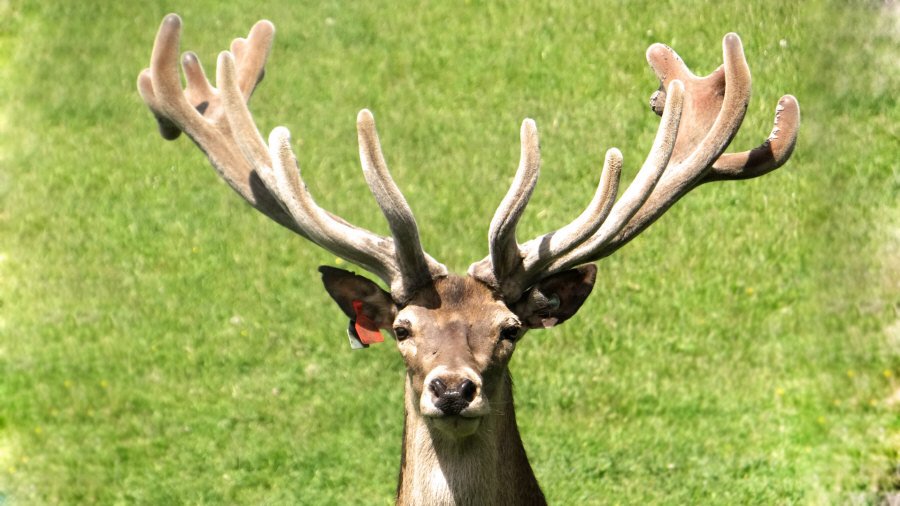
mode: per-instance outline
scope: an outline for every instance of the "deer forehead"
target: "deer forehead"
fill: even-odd
[[[478,332],[496,328],[511,320],[516,320],[515,315],[495,293],[482,283],[471,278],[451,275],[435,281],[434,285],[414,298],[412,302],[397,313],[396,321],[404,322],[420,332],[427,332],[433,330],[440,332]]]
[[[425,334],[432,330],[443,333],[466,333],[499,328],[508,322],[517,321],[514,314],[502,303],[497,302],[489,304],[474,304],[456,308],[429,308],[418,306],[408,306],[399,311],[395,321],[405,323],[415,330],[417,335]]]

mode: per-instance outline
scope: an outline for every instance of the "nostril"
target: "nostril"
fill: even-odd
[[[446,392],[447,388],[446,384],[442,381],[437,378],[430,382],[429,386],[430,390],[434,393],[435,396],[440,397]]]
[[[472,402],[475,397],[477,391],[477,387],[471,380],[465,379],[461,384],[459,388],[460,393],[463,398],[468,402]]]

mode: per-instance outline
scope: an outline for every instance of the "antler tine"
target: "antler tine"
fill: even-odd
[[[592,256],[594,252],[604,247],[622,230],[651,197],[655,189],[665,174],[673,154],[683,115],[684,97],[684,86],[681,81],[675,80],[668,85],[665,109],[655,139],[647,158],[635,178],[615,205],[606,221],[602,223],[596,233],[569,253],[553,260],[548,269],[553,273],[584,262],[584,258]]]
[[[374,163],[378,188],[372,187],[386,216],[395,208],[398,219],[392,214],[388,218],[397,240],[381,236],[355,226],[319,207],[308,192],[292,149],[288,129],[281,127],[274,129],[266,145],[247,106],[247,102],[263,75],[265,62],[274,37],[274,27],[269,21],[261,21],[254,25],[246,39],[235,39],[231,46],[233,52],[224,51],[219,55],[216,76],[218,90],[209,83],[195,54],[187,52],[182,59],[188,89],[182,90],[177,68],[181,19],[173,13],[164,19],[157,36],[149,69],[145,69],[138,77],[139,91],[159,122],[161,134],[168,139],[175,139],[183,130],[205,152],[219,174],[254,207],[281,224],[337,255],[374,273],[392,287],[392,295],[399,300],[406,300],[415,289],[434,275],[446,274],[446,269],[422,251],[412,214],[390,177],[382,160],[383,171]],[[374,140],[375,151],[381,158],[376,136]]]
[[[694,104],[707,104],[707,110],[718,108],[715,120],[701,142],[693,146],[686,142],[682,145],[676,145],[676,156],[681,160],[668,170],[648,201],[621,232],[603,248],[592,255],[594,259],[607,256],[626,244],[648,227],[685,194],[704,182],[728,179],[744,179],[765,174],[783,165],[791,154],[799,128],[799,105],[792,96],[783,96],[776,111],[776,125],[768,140],[755,150],[732,155],[722,154],[740,127],[749,102],[751,83],[750,74],[739,36],[730,32],[723,40],[724,65],[705,78],[693,78],[688,82],[696,96],[691,99]],[[648,49],[648,59],[662,80],[667,79],[665,65],[661,58],[654,58]],[[722,99],[716,99],[716,90],[725,87]],[[724,81],[719,87],[707,83],[720,79]],[[702,114],[695,111],[695,117]]]
[[[523,260],[524,270],[529,273],[542,271],[554,259],[570,251],[595,233],[609,216],[618,193],[623,160],[621,152],[616,148],[612,148],[607,151],[598,186],[590,203],[578,217],[566,226],[537,238],[522,245],[522,250],[527,253]],[[524,284],[528,285],[531,280],[525,280]]]
[[[712,169],[700,183],[722,180],[734,180],[755,178],[768,173],[780,167],[788,160],[792,153],[796,143],[799,131],[800,115],[799,105],[795,97],[791,95],[785,95],[780,99],[775,112],[774,126],[767,140],[759,146],[751,150],[738,153],[726,153],[719,157],[713,165]]]
[[[269,148],[274,163],[272,167],[263,169],[260,174],[267,187],[271,189],[282,205],[290,214],[304,231],[304,235],[315,243],[338,256],[358,265],[375,274],[392,287],[401,277],[394,260],[394,248],[391,240],[358,228],[335,217],[316,204],[302,179],[300,168],[295,155],[291,147],[289,130],[283,127],[276,127],[269,136]]]
[[[494,254],[470,267],[470,274],[500,289],[505,296],[511,296],[534,283],[541,277],[608,256],[643,231],[686,193],[703,182],[758,177],[783,165],[792,153],[799,127],[799,106],[795,98],[789,95],[782,97],[776,110],[775,125],[768,139],[754,150],[722,155],[740,127],[749,102],[751,78],[741,42],[737,34],[729,33],[723,39],[723,65],[708,76],[700,77],[693,74],[673,50],[661,44],[654,44],[647,50],[647,59],[661,81],[660,90],[651,98],[651,106],[662,118],[656,139],[647,160],[633,182],[606,216],[600,213],[589,219],[587,215],[594,212],[595,201],[572,223],[555,232],[540,237],[515,250],[521,261],[510,253],[503,256]],[[490,267],[501,258],[515,267]]]
[[[205,152],[216,171],[230,186],[254,207],[280,224],[299,233],[301,232],[264,187],[236,145],[228,140],[232,135],[222,107],[220,93],[210,85],[196,55],[191,52],[185,53],[182,62],[188,89],[182,90],[177,68],[180,35],[182,23],[180,17],[170,13],[162,21],[154,43],[150,68],[142,70],[138,78],[138,90],[157,121],[162,136],[168,140],[177,139],[183,131]],[[274,26],[268,21],[256,22],[242,50],[247,56],[237,63],[236,70],[240,82],[244,83],[243,92],[247,98],[262,77],[263,69],[274,34]]]
[[[250,162],[254,169],[259,173],[263,167],[270,167],[272,163],[266,144],[258,130],[239,87],[235,66],[235,60],[233,54],[227,51],[223,51],[219,55],[217,63],[216,80],[222,95],[224,111],[232,132],[232,138],[240,149],[245,159]]]
[[[400,279],[395,268],[391,245],[387,239],[339,220],[316,204],[303,181],[299,166],[290,144],[290,132],[284,127],[276,127],[270,135],[268,147],[264,142],[244,101],[235,68],[235,60],[232,54],[226,51],[219,54],[217,69],[217,79],[222,95],[224,109],[236,144],[283,209],[290,214],[297,226],[299,234],[337,255],[361,266],[374,273],[388,283]]]
[[[361,266],[377,275],[390,285],[393,295],[403,301],[415,290],[431,279],[412,213],[387,172],[376,138],[363,140],[366,131],[374,135],[374,126],[368,113],[370,129],[360,122],[361,152],[366,151],[363,160],[364,171],[371,188],[389,221],[394,237],[393,241],[339,220],[316,204],[302,179],[300,169],[290,145],[290,132],[283,126],[272,131],[268,149],[262,139],[247,107],[236,76],[234,59],[230,52],[222,52],[219,58],[217,80],[221,85],[226,115],[241,150],[285,210],[289,212],[302,230],[302,235],[335,254]],[[377,151],[380,162],[372,162],[371,151]],[[373,170],[365,170],[374,166],[378,177],[368,177]],[[395,216],[400,216],[404,221],[399,223]],[[432,260],[438,271],[441,266]]]
[[[181,19],[176,15],[168,15],[163,21],[156,36],[151,57],[151,66],[140,74],[138,83],[140,92],[162,126],[163,120],[175,130],[168,128],[160,133],[169,140],[180,135],[181,129],[176,127],[173,121],[184,124],[186,128],[200,131],[204,130],[200,114],[195,111],[183,93],[177,67],[181,25]]]
[[[489,284],[500,287],[521,277],[522,263],[522,254],[516,239],[516,230],[518,222],[526,208],[537,182],[540,171],[540,148],[536,123],[530,118],[523,121],[520,131],[521,148],[520,153],[520,161],[514,180],[492,219],[489,230],[489,256],[482,264],[480,270],[474,263],[469,271]]]
[[[505,295],[513,297],[534,282],[546,271],[555,272],[563,269],[557,266],[563,262],[568,265],[568,259],[579,257],[606,242],[616,234],[638,210],[648,197],[659,180],[670,159],[678,132],[683,102],[683,86],[680,81],[673,81],[669,86],[665,112],[649,155],[635,179],[617,203],[612,204],[617,193],[622,161],[621,153],[616,149],[610,150],[607,155],[600,183],[593,199],[583,213],[567,226],[528,242],[516,251],[518,264],[514,264],[516,269],[508,268],[504,276],[497,276],[494,266],[495,279],[488,278],[489,267],[496,262],[493,255],[471,266],[469,270],[470,274],[500,289]],[[507,198],[516,188],[515,182]]]
[[[607,217],[617,194],[622,163],[622,156],[618,149],[612,148],[607,151],[599,183],[592,200],[578,218],[562,228],[526,242],[517,249],[517,262],[509,268],[505,277],[499,283],[492,267],[493,260],[491,256],[471,265],[469,269],[469,274],[499,288],[503,294],[513,298],[535,281],[537,276],[552,260],[569,251],[595,232]]]
[[[274,38],[274,25],[265,19],[256,23],[251,29],[247,38],[237,38],[232,41],[230,51],[234,56],[237,68],[256,69],[256,72],[241,72],[237,74],[239,87],[243,95],[245,102],[249,100],[256,87],[264,77],[266,60]],[[265,52],[256,49],[266,47]]]
[[[684,110],[682,117],[683,127],[679,131],[669,165],[650,195],[637,212],[627,220],[615,235],[601,240],[593,238],[551,266],[551,271],[560,270],[610,255],[639,234],[674,204],[678,199],[700,183],[710,171],[714,161],[718,159],[738,130],[745,114],[750,94],[750,73],[739,37],[732,33],[723,38],[723,65],[707,77],[698,77],[691,73],[677,54],[666,46],[655,44],[647,50],[648,60],[664,86],[683,79],[685,89]],[[667,95],[663,116],[670,106]],[[658,93],[650,104],[655,105],[660,97]]]
[[[357,122],[359,149],[362,168],[367,182],[389,225],[394,241],[396,262],[401,272],[401,277],[407,291],[428,284],[434,276],[443,276],[447,274],[446,268],[426,255],[421,245],[418,229],[412,210],[391,176],[384,158],[372,113],[366,108],[358,113]],[[403,292],[400,286],[392,287],[392,293]]]

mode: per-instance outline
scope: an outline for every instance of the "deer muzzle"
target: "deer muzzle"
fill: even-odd
[[[483,393],[481,376],[470,368],[452,369],[440,365],[426,376],[420,400],[420,412],[433,425],[444,431],[456,436],[467,435],[477,429],[480,419],[489,412],[488,402]]]

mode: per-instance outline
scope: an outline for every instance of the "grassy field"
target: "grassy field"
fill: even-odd
[[[800,141],[789,165],[759,180],[702,186],[620,253],[603,261],[597,288],[577,317],[559,328],[529,334],[512,363],[522,437],[548,500],[555,504],[782,504],[877,503],[900,489],[900,124],[897,3],[857,1],[589,2],[329,2],[29,2],[0,0],[0,504],[388,504],[394,497],[402,425],[402,363],[391,343],[351,353],[344,332],[346,322],[320,285],[316,266],[337,261],[248,208],[216,176],[190,141],[163,142],[135,89],[136,75],[146,65],[157,26],[166,12],[177,11],[185,21],[183,48],[195,49],[211,74],[215,54],[262,17],[273,20],[279,30],[267,74],[251,106],[263,132],[281,124],[291,127],[306,179],[321,204],[357,224],[387,233],[359,171],[354,118],[363,106],[375,111],[388,162],[418,217],[426,250],[458,272],[485,255],[487,223],[512,178],[518,158],[518,125],[524,117],[535,117],[542,134],[543,176],[521,227],[524,238],[570,221],[590,198],[605,148],[620,147],[630,179],[652,142],[658,120],[646,105],[657,84],[642,55],[651,42],[668,42],[697,73],[707,73],[721,62],[721,36],[739,32],[754,76],[753,100],[734,148],[748,149],[768,135],[776,101],[784,92],[798,96],[803,115]]]

